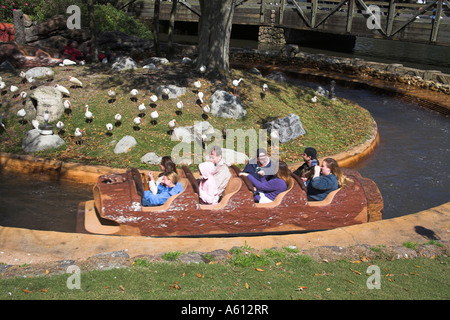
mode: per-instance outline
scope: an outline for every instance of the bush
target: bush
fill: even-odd
[[[24,13],[33,17],[35,13],[36,6],[40,3],[40,0],[3,0],[0,9],[0,22],[13,23],[13,12],[20,9]]]
[[[130,35],[134,35],[143,38],[148,39],[152,39],[152,32],[144,24],[140,22],[136,19],[127,15],[124,11],[119,10],[115,8],[112,5],[109,4],[105,5],[95,5],[95,14],[96,28],[100,31],[120,31]]]

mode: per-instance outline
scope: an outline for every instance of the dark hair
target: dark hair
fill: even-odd
[[[176,166],[170,156],[163,156],[161,160],[161,165],[164,166],[164,172],[159,173],[159,177],[164,175],[168,175],[171,172],[175,172],[176,174]]]
[[[308,148],[305,148],[304,152],[307,156],[311,157],[311,160],[317,159],[317,152],[314,148],[310,147],[306,147]]]
[[[299,175],[300,178],[305,177],[307,179],[311,178],[313,176],[313,172],[312,168],[308,167],[304,167],[300,170]]]

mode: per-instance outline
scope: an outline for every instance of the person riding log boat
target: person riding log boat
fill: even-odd
[[[146,175],[135,169],[129,169],[126,173],[114,174],[100,176],[93,190],[94,200],[80,203],[77,213],[77,232],[116,235],[165,236],[189,236],[234,234],[277,233],[330,229],[375,221],[382,219],[383,201],[380,191],[373,181],[362,177],[356,170],[342,169],[351,182],[331,192],[321,201],[308,201],[306,192],[301,186],[304,182],[297,176],[292,173],[292,183],[270,203],[255,203],[253,195],[254,187],[247,176],[239,175],[240,169],[235,166],[229,168],[231,177],[218,203],[214,204],[200,204],[198,182],[187,166],[183,166],[178,172],[179,182],[183,186],[183,191],[168,198],[163,205],[147,207],[142,205],[142,199],[147,186],[145,179]]]

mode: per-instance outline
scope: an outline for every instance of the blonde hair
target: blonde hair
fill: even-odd
[[[337,178],[338,183],[339,187],[343,187],[347,185],[347,183],[352,182],[354,182],[350,179],[343,173],[336,160],[332,158],[327,158],[322,161],[322,162],[326,162],[328,167],[331,171]]]
[[[166,174],[167,178],[167,179],[171,180],[173,184],[176,184],[178,181],[178,174],[176,172],[172,171],[172,172]]]

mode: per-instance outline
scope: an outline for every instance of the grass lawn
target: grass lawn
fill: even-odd
[[[238,247],[226,261],[194,264],[189,264],[172,261],[150,262],[144,259],[136,259],[130,267],[105,271],[82,272],[79,279],[80,288],[68,289],[67,282],[73,283],[72,274],[52,275],[30,278],[16,278],[0,280],[0,299],[86,300],[99,299],[114,300],[118,299],[135,300],[149,299],[156,300],[294,300],[302,299],[311,300],[397,300],[401,299],[428,300],[446,300],[450,298],[449,267],[449,257],[443,256],[395,260],[381,258],[368,260],[365,256],[353,261],[345,260],[331,262],[323,261],[318,262],[307,256],[286,248],[282,250],[267,249],[258,254]],[[379,288],[368,289],[367,283],[370,277],[379,283]],[[369,265],[379,267],[379,274],[368,272]],[[175,252],[170,259],[176,259]]]
[[[168,122],[175,118],[180,126],[191,126],[196,121],[203,121],[203,112],[196,102],[197,98],[193,82],[201,80],[205,103],[210,103],[209,99],[218,87],[232,93],[232,79],[243,78],[238,91],[239,97],[247,111],[247,116],[238,120],[217,118],[209,114],[207,121],[216,129],[221,131],[225,126],[229,129],[260,129],[265,121],[287,116],[291,113],[298,115],[306,131],[305,135],[280,146],[280,158],[288,163],[302,162],[300,155],[306,146],[316,147],[320,157],[338,153],[364,142],[371,136],[373,119],[369,112],[350,101],[341,99],[333,100],[318,96],[317,103],[310,100],[316,95],[313,90],[276,82],[259,76],[233,69],[233,77],[229,79],[228,84],[218,84],[212,79],[202,79],[192,66],[174,62],[162,67],[162,71],[147,71],[141,68],[133,72],[118,73],[111,71],[110,66],[98,65],[72,67],[69,71],[55,67],[55,77],[52,85],[58,83],[69,88],[68,76],[74,76],[83,82],[83,88],[70,89],[70,97],[66,98],[72,103],[72,116],[65,115],[60,119],[65,124],[64,133],[60,134],[66,143],[59,148],[33,154],[39,157],[124,168],[129,167],[156,169],[141,163],[140,158],[148,152],[155,152],[158,156],[170,155],[172,150],[180,141],[171,141],[168,132]],[[0,151],[18,154],[23,154],[21,145],[25,133],[33,128],[30,121],[22,127],[16,113],[23,106],[20,98],[13,99],[9,89],[11,84],[19,85],[21,79],[18,74],[2,74],[6,87],[0,97],[0,109],[6,129],[0,136]],[[150,107],[150,96],[156,93],[156,88],[163,84],[172,84],[187,88],[186,93],[178,99],[160,100],[155,103],[159,116],[156,126],[151,125],[150,113],[154,110]],[[117,154],[113,152],[115,144],[126,135],[132,135],[139,143],[127,153]],[[134,130],[133,120],[139,113],[138,106],[143,103],[147,108],[144,121],[139,131]],[[114,116],[118,113],[122,114],[122,125],[114,128],[111,136],[107,135],[106,123],[115,124]],[[81,146],[76,143],[74,132],[77,127],[85,132]],[[93,121],[88,124],[85,120],[85,105],[89,105],[89,109],[94,115]],[[117,94],[116,102],[110,103],[107,92],[113,88]],[[139,90],[136,103],[131,101],[129,92],[134,88]],[[269,90],[263,100],[261,95],[263,83],[268,83]],[[178,100],[185,104],[181,115],[176,115]],[[29,84],[20,85],[20,91],[29,92]],[[36,85],[48,85],[43,79]]]

